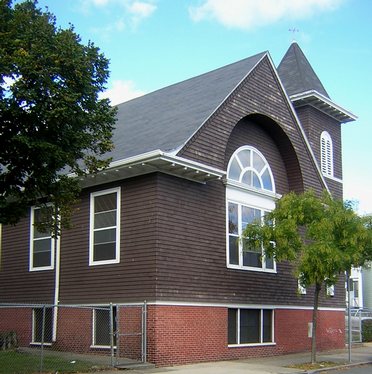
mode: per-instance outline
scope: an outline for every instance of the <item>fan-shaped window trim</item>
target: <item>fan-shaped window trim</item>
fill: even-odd
[[[320,138],[320,142],[321,169],[323,174],[327,176],[333,177],[333,144],[332,139],[330,135],[327,131],[323,131]]]
[[[229,182],[233,182],[250,189],[259,190],[275,193],[275,181],[269,164],[261,152],[252,146],[243,146],[236,150],[230,159],[227,170],[227,179]]]

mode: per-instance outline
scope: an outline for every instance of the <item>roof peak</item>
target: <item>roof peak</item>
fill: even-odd
[[[294,40],[281,61],[278,67],[278,73],[289,96],[310,91],[315,91],[328,98],[329,96],[323,85],[313,69],[311,65],[296,41]]]

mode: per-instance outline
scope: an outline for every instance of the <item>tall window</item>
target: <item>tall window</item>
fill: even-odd
[[[321,133],[320,147],[321,145],[321,169],[323,174],[327,176],[333,176],[333,146],[331,137],[329,133],[325,131]]]
[[[53,335],[53,308],[34,308],[33,310],[32,341],[34,343],[51,343]]]
[[[120,188],[113,189],[97,192],[91,194],[90,211],[90,265],[95,265],[115,263],[119,263],[120,245]]]
[[[273,310],[267,309],[228,309],[228,345],[243,344],[269,344],[274,342],[273,325]]]
[[[45,220],[45,214],[52,214],[47,210],[43,210],[37,207],[32,207],[31,210],[30,235],[30,271],[43,270],[48,270],[54,268],[54,241],[49,230],[45,231],[40,230],[37,225],[41,223]]]
[[[275,184],[271,170],[264,156],[255,148],[249,146],[245,146],[238,149],[231,158],[229,163],[227,175],[227,188],[226,192],[227,198],[227,267],[251,270],[257,270],[275,272],[275,263],[272,258],[268,258],[265,254],[264,248],[261,246],[257,248],[248,247],[246,242],[241,239],[246,225],[255,221],[260,223],[266,213],[274,208],[276,196],[275,191]]]
[[[111,347],[111,334],[113,334],[114,346],[116,345],[116,334],[115,336],[116,328],[116,321],[117,311],[116,307],[113,307],[112,326],[111,321],[110,309],[102,307],[103,308],[97,308],[93,310],[93,324],[94,328],[93,341],[93,346],[102,347]]]

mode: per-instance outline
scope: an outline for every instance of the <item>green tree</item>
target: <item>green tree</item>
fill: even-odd
[[[115,121],[116,109],[111,107],[108,99],[98,99],[98,93],[103,90],[108,78],[108,61],[95,45],[90,42],[84,45],[72,26],[66,29],[56,27],[56,17],[48,11],[43,11],[39,8],[36,1],[27,1],[13,5],[11,0],[0,0],[0,137],[1,141],[0,156],[0,223],[11,224],[17,223],[26,212],[30,204],[40,204],[48,200],[58,208],[58,216],[66,219],[65,224],[69,222],[72,206],[80,191],[78,178],[70,178],[71,174],[81,177],[88,173],[94,173],[108,165],[110,159],[102,159],[102,155],[111,150],[113,146],[111,139]]]
[[[299,280],[303,287],[314,286],[314,298],[311,360],[313,364],[316,360],[316,332],[319,295],[323,285],[332,286],[337,282],[339,276],[350,270],[352,266],[361,266],[366,260],[371,259],[372,249],[371,221],[356,214],[351,203],[333,199],[328,193],[324,192],[321,197],[317,197],[313,191],[308,191],[302,194],[289,193],[277,201],[275,209],[266,215],[263,223],[255,222],[247,226],[243,234],[245,246],[264,246],[266,255],[272,257],[277,261],[288,261],[293,264],[294,274]]]

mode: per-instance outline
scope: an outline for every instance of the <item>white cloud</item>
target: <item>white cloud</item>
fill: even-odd
[[[100,94],[100,98],[109,98],[112,105],[116,105],[134,98],[141,96],[146,93],[136,88],[134,82],[132,81],[115,80],[112,84],[112,87],[108,89],[104,92]]]
[[[335,9],[345,0],[228,0],[204,0],[202,4],[198,6],[189,7],[189,14],[194,21],[201,21],[207,19],[212,19],[216,20],[225,26],[231,28],[250,29],[272,23],[284,19],[300,19],[308,17],[317,12],[327,11]]]

